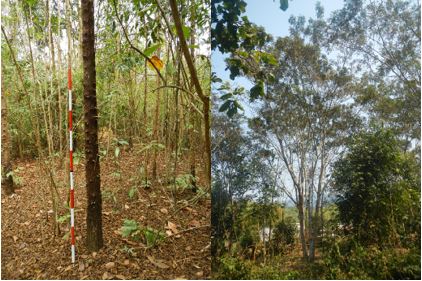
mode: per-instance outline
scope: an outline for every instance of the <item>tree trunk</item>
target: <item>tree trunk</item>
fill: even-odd
[[[153,129],[153,137],[156,144],[159,143],[159,128],[160,124],[159,119],[160,113],[159,115],[160,107],[160,100],[161,92],[159,88],[156,92],[156,98],[155,113]],[[153,150],[153,162],[152,179],[154,182],[157,178],[157,152],[158,152],[156,147],[154,147]],[[160,86],[160,78],[157,74],[156,82],[157,84],[157,88],[161,87]],[[158,48],[157,53],[158,56],[160,56],[160,48]]]
[[[305,217],[304,211],[303,192],[302,195],[300,190],[299,193],[299,198],[297,206],[298,210],[298,215],[300,227],[300,238],[302,250],[303,257],[304,259],[308,259],[307,247],[306,243],[305,232],[305,227],[304,223]]]
[[[62,65],[61,58],[62,54],[60,46],[61,34],[61,12],[59,4],[61,2],[57,2],[58,17],[57,26],[58,32],[57,41],[56,45],[57,45],[58,56],[57,61],[57,67],[58,71],[57,75],[58,81],[57,85],[58,97],[58,131],[59,147],[59,151],[61,157],[63,154],[63,110],[62,101],[61,86],[62,76],[61,78]]]
[[[10,146],[10,138],[8,128],[7,111],[6,94],[3,90],[3,78],[1,81],[1,92],[2,90],[1,99],[1,104],[2,138],[2,155],[1,159],[2,169],[2,185],[6,195],[14,194],[14,188],[12,172],[13,171],[11,162],[10,151],[11,147]]]
[[[195,66],[192,59],[183,31],[182,24],[180,19],[180,15],[178,10],[176,0],[169,0],[170,4],[172,15],[175,25],[178,37],[179,37],[180,43],[190,74],[193,83],[196,91],[203,104],[203,108],[205,127],[204,125],[205,145],[205,150],[207,159],[206,162],[206,172],[208,184],[209,186],[211,182],[211,151],[210,128],[210,119],[209,115],[210,109],[210,100],[208,96],[204,95],[203,91],[198,78]]]
[[[54,83],[56,79],[56,72],[55,55],[55,51],[53,39],[52,28],[51,24],[50,1],[48,0],[46,2],[46,14],[48,22],[48,43],[50,51],[50,57],[51,61],[50,63],[51,70],[50,91],[50,95],[54,97]],[[47,102],[48,114],[48,118],[50,129],[50,137],[51,151],[49,151],[49,156],[52,156],[54,149],[55,145],[54,144],[54,140],[53,136],[55,135],[54,130],[52,113],[51,106],[51,102]],[[46,98],[48,98],[47,95]]]
[[[100,167],[98,151],[98,115],[97,110],[96,87],[95,52],[94,19],[94,5],[93,0],[81,0],[82,20],[82,29],[83,39],[82,43],[83,71],[84,111],[85,131],[86,178],[87,198],[88,203],[87,210],[87,231],[86,242],[88,250],[92,251],[96,251],[103,246],[102,225],[102,215],[101,217],[102,202],[100,184]]]

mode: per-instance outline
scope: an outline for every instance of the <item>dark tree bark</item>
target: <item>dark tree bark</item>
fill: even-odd
[[[83,39],[82,44],[83,69],[84,107],[85,133],[86,177],[87,198],[88,202],[87,211],[87,232],[86,243],[88,250],[95,251],[99,249],[103,246],[102,226],[102,215],[101,217],[102,202],[100,184],[100,167],[98,151],[98,121],[96,91],[95,49],[94,22],[94,9],[93,0],[81,0],[82,20],[82,35]]]

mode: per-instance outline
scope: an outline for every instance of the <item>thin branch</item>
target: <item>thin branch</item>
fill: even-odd
[[[123,31],[125,37],[131,48],[137,52],[142,56],[152,65],[162,81],[163,81],[164,84],[167,84],[166,80],[164,78],[161,74],[160,71],[155,65],[149,57],[143,53],[140,49],[133,45],[129,38],[129,37],[120,17],[118,14],[117,6],[116,4],[116,0],[113,0],[113,5],[115,12],[116,16],[121,27]]]

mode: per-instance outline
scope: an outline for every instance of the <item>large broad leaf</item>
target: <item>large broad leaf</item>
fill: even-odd
[[[139,227],[136,221],[132,220],[125,220],[122,228],[121,229],[121,233],[123,237],[129,237],[131,234],[139,229]]]
[[[155,44],[149,47],[144,50],[144,54],[148,57],[150,57],[160,46],[160,44]]]
[[[233,101],[229,100],[227,101],[220,107],[219,112],[223,112],[227,110],[228,108],[229,110],[229,108],[232,103],[232,102]]]
[[[231,108],[227,111],[228,118],[229,116],[230,118],[237,113],[237,107],[235,106]]]
[[[265,93],[264,92],[264,85],[262,81],[259,81],[257,84],[250,89],[250,98],[252,101],[260,97],[263,97]]]
[[[286,11],[288,8],[288,0],[280,0],[280,9],[284,11]]]

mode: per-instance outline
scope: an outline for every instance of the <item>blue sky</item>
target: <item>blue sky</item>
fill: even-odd
[[[289,25],[288,21],[291,15],[298,16],[303,15],[308,19],[311,17],[315,18],[316,16],[315,12],[316,0],[295,0],[289,1],[289,7],[286,12],[279,9],[279,0],[246,0],[247,4],[246,10],[246,14],[251,22],[264,27],[266,31],[276,37],[289,35]],[[229,72],[225,70],[224,56],[219,51],[214,51],[212,54],[212,71],[216,72],[218,77],[222,78],[224,80],[229,80]],[[337,10],[343,7],[343,0],[322,0],[321,3],[325,11],[325,17],[329,16],[333,10]],[[251,86],[250,82],[243,78],[237,78],[233,84],[245,86],[247,89]]]

